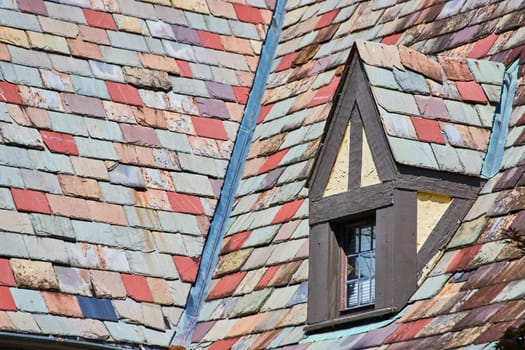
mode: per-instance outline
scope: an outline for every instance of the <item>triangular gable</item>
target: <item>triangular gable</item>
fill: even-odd
[[[381,180],[379,176],[377,167],[374,160],[365,131],[363,129],[362,136],[362,147],[361,170],[361,176],[360,183],[361,187],[365,187],[381,183]]]
[[[393,178],[394,170],[393,160],[390,154],[377,109],[370,90],[366,76],[356,55],[352,55],[353,59],[348,68],[343,79],[340,88],[341,93],[332,110],[323,145],[320,151],[312,177],[311,197],[320,198],[338,194],[363,187],[374,185]]]
[[[323,197],[325,197],[348,191],[349,171],[351,171],[349,163],[350,161],[350,144],[351,122],[349,121],[345,129],[344,135],[339,147],[339,149],[334,163],[330,172],[328,182],[323,193]]]

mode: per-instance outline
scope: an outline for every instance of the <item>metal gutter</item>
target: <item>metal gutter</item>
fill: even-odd
[[[184,311],[179,322],[177,331],[170,344],[176,345],[189,346],[193,335],[200,311],[205,300],[217,262],[227,225],[232,209],[235,196],[242,174],[256,124],[260,111],[268,77],[270,73],[277,48],[284,20],[286,0],[277,0],[272,18],[262,49],[252,88],[250,92],[244,114],[237,135],[219,199],[204,246],[200,264],[195,284],[190,291]]]
[[[106,350],[116,350],[131,349],[131,346],[116,346],[99,343],[96,343],[92,341],[75,340],[66,338],[16,333],[0,332],[0,343],[3,349],[11,349],[42,350],[69,349]]]
[[[517,76],[519,65],[517,59],[505,71],[503,84],[499,103],[496,108],[492,131],[486,156],[483,165],[481,173],[481,177],[487,179],[493,177],[499,172],[502,160],[509,127],[510,118],[512,111],[512,107],[517,85]]]

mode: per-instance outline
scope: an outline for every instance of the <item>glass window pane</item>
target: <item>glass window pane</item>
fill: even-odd
[[[365,228],[361,228],[360,232],[361,240],[361,250],[359,251],[364,251],[371,250],[372,248],[372,228],[370,227],[363,227]]]
[[[347,274],[346,272],[347,280],[357,279],[357,271],[356,256],[351,256],[347,257]]]
[[[346,293],[347,291],[346,297],[346,301],[347,307],[351,307],[358,306],[359,304],[359,299],[358,294],[359,285],[356,283],[348,283]]]
[[[346,301],[346,307],[349,308],[372,304],[375,302],[375,225],[365,225],[367,226],[353,227],[346,231],[345,244],[344,250],[346,253],[346,289],[345,293]]]

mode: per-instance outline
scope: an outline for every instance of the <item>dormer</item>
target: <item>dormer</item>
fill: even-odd
[[[481,171],[489,148],[492,126],[504,79],[505,67],[500,63],[461,58],[429,57],[408,48],[358,41],[352,50],[332,107],[310,182],[310,265],[308,322],[310,331],[384,316],[401,310],[418,286],[418,281],[425,273],[425,267],[449,239],[470,207],[483,182]]]

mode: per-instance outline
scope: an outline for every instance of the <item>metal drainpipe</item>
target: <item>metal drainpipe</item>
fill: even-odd
[[[189,347],[199,314],[206,297],[215,267],[217,263],[221,245],[232,209],[235,197],[251,142],[257,119],[259,115],[267,81],[270,73],[277,48],[284,20],[286,0],[277,0],[272,18],[262,49],[252,88],[250,92],[245,110],[239,129],[225,177],[220,196],[204,247],[200,264],[195,284],[190,291],[184,311],[179,322],[178,329],[171,342],[172,345]]]

